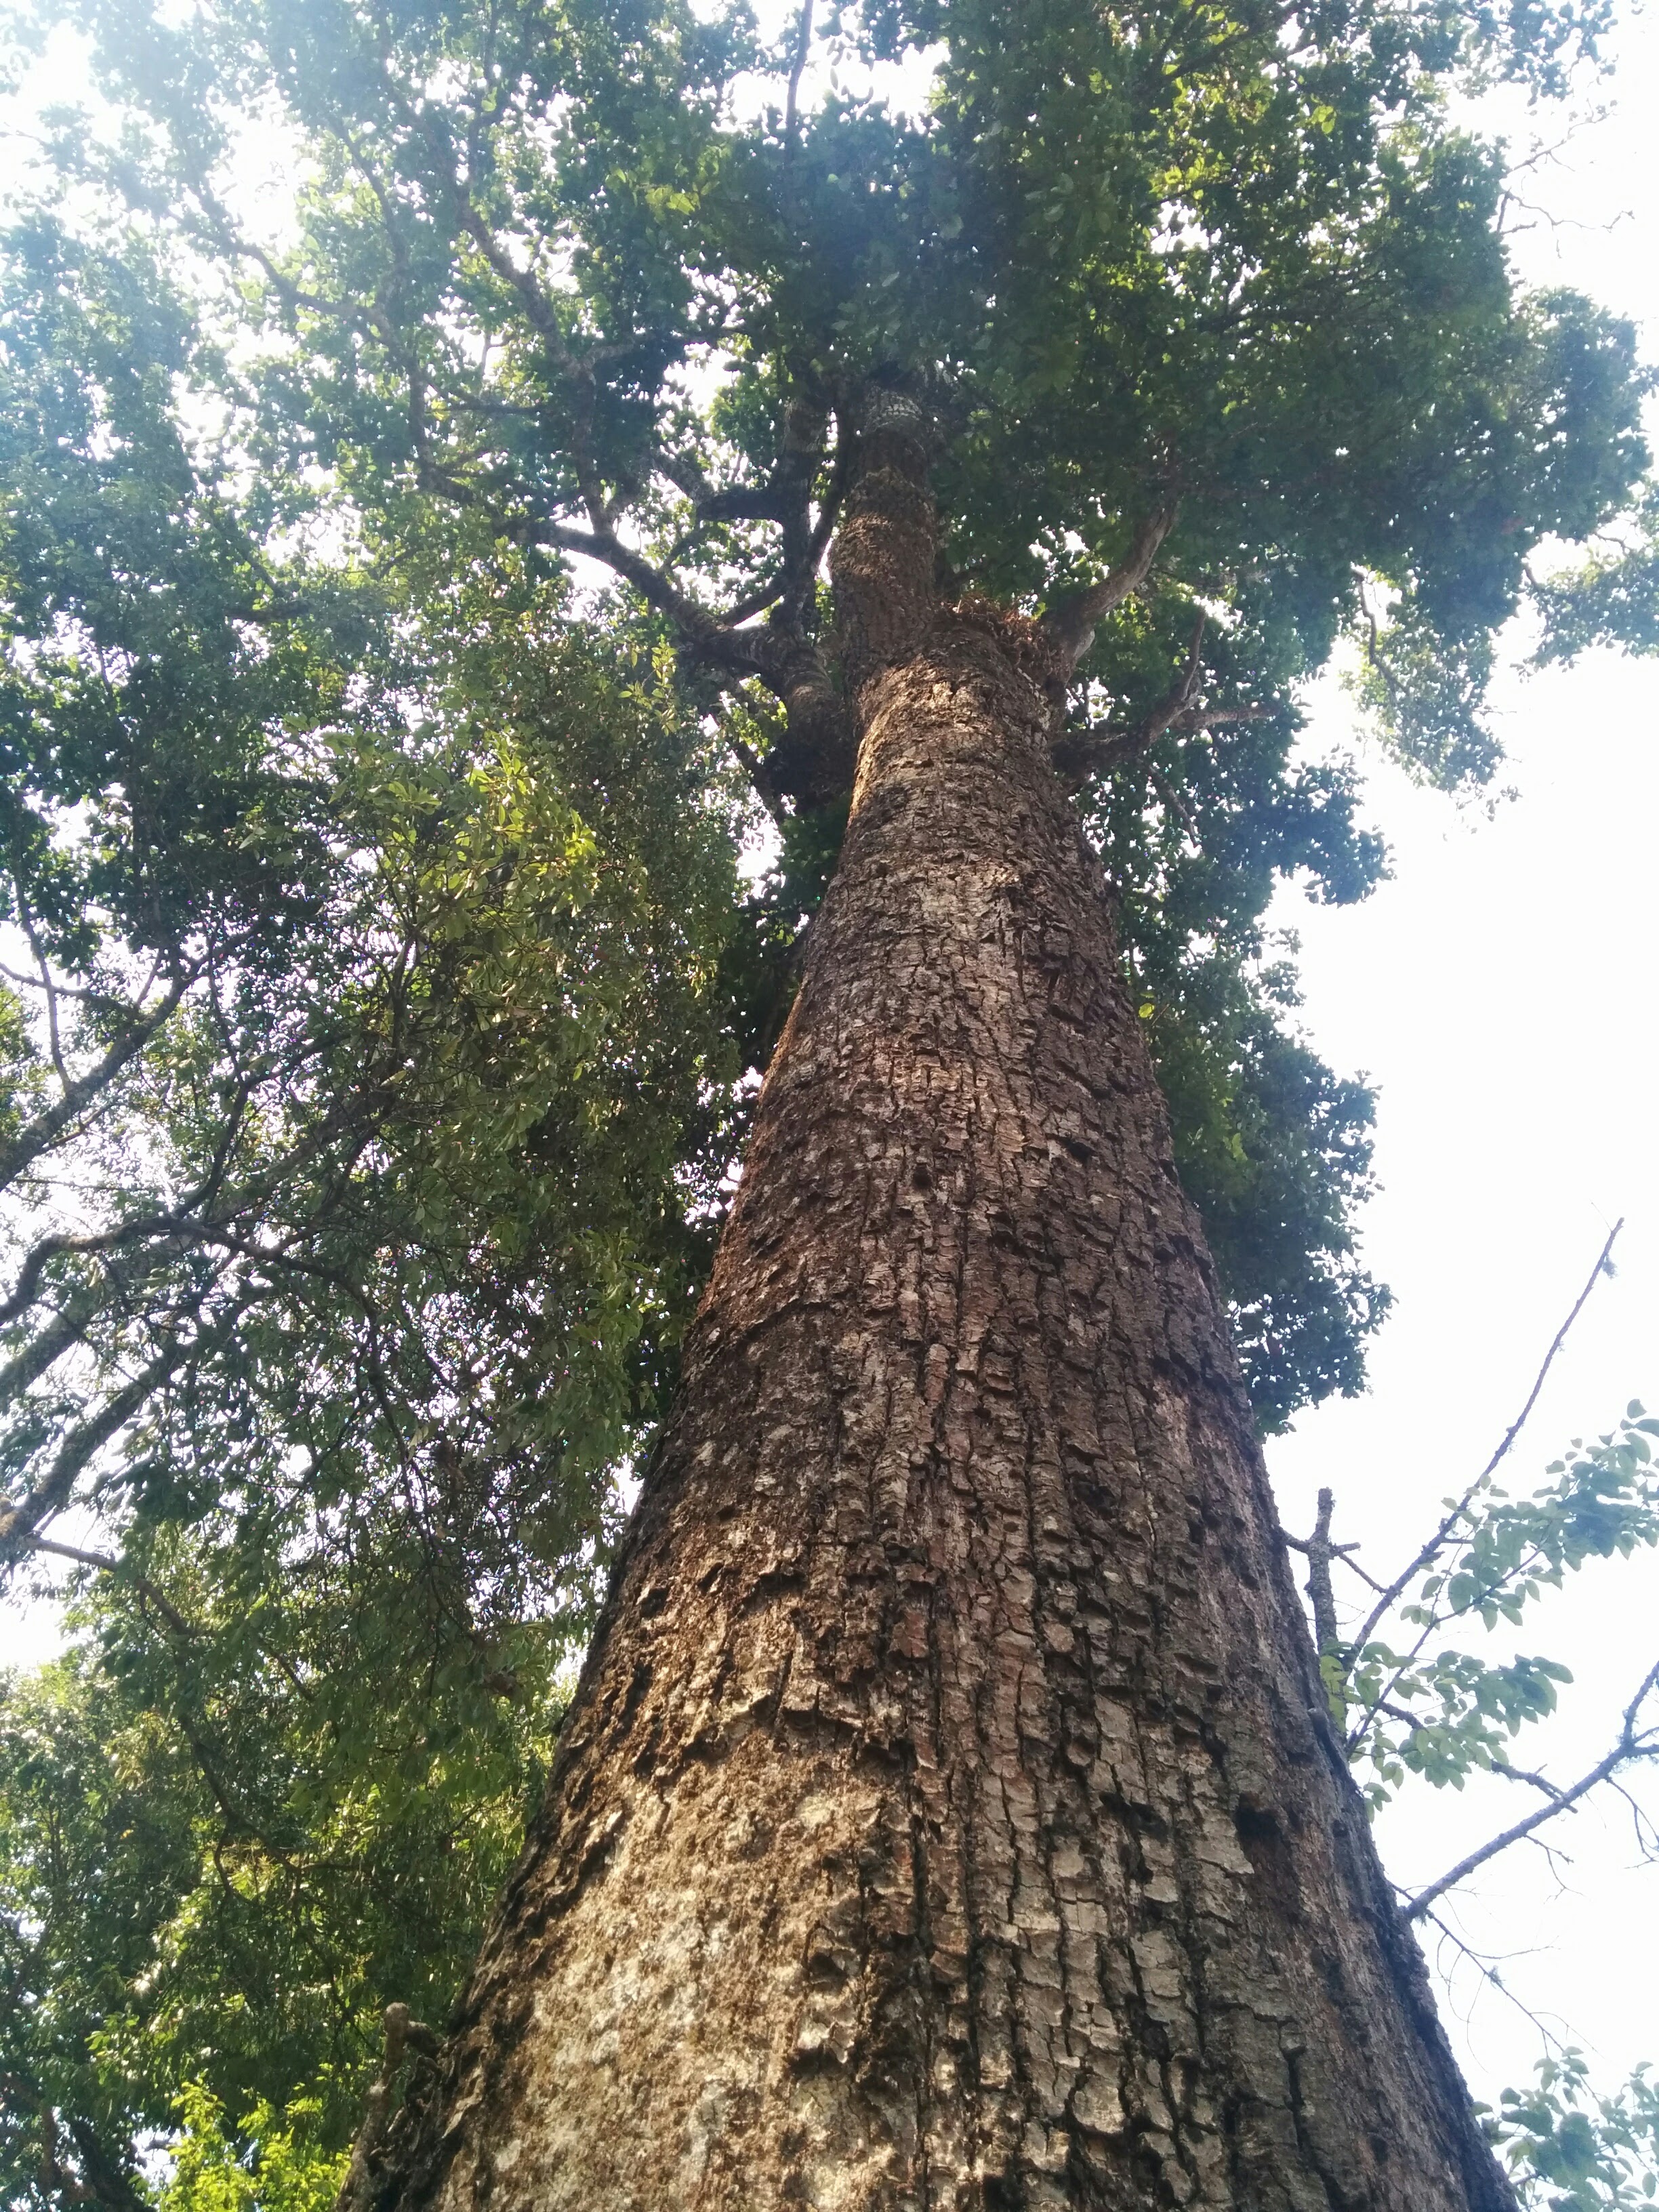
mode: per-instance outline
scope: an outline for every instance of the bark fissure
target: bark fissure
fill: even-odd
[[[487,1940],[443,2063],[405,2115],[381,2194],[409,2206],[546,2211],[939,2212],[1169,2205],[1289,2212],[1509,2212],[1339,1757],[1200,1230],[1176,1182],[1164,1113],[1115,954],[1107,891],[1053,772],[1054,649],[1030,623],[935,599],[921,417],[898,397],[867,422],[834,561],[843,652],[862,733],[848,839],[761,1101],[745,1173],[536,1831]]]

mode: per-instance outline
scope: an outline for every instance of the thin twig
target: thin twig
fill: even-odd
[[[1370,1641],[1379,1623],[1418,1574],[1431,1565],[1465,1514],[1474,1496],[1510,1452],[1534,1409],[1554,1361],[1601,1276],[1607,1272],[1613,1247],[1625,1224],[1621,1216],[1609,1232],[1589,1274],[1567,1316],[1555,1334],[1522,1407],[1484,1468],[1447,1514],[1415,1557],[1382,1593],[1352,1642],[1356,1651]]]
[[[1356,1574],[1374,1591],[1381,1593],[1383,1588],[1358,1562],[1352,1555],[1358,1547],[1353,1543],[1333,1547],[1333,1559],[1348,1568]]]
[[[35,962],[46,1009],[50,1056],[64,1093],[67,1096],[71,1082],[63,1054],[58,1005],[58,995],[43,945],[36,932],[20,875],[14,870],[13,878],[17,916]]]
[[[1431,1911],[1424,1915],[1443,1939],[1473,1966],[1477,1974],[1514,2005],[1537,2031],[1547,2045],[1559,2052],[1565,2047],[1545,2024],[1544,2021],[1510,1989],[1492,1962],[1455,1932],[1443,1918]]]
[[[1404,1911],[1407,1920],[1422,1917],[1437,1898],[1510,1845],[1532,1834],[1538,1827],[1579,1802],[1587,1794],[1629,1762],[1659,1756],[1659,1726],[1638,1735],[1636,1723],[1640,1707],[1659,1683],[1659,1662],[1655,1662],[1626,1709],[1620,1736],[1611,1751],[1575,1784],[1556,1794],[1552,1801],[1470,1853],[1412,1899]]]

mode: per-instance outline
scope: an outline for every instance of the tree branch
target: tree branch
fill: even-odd
[[[748,515],[781,521],[786,532],[786,570],[781,583],[722,615],[708,611],[676,586],[669,574],[617,538],[616,504],[606,500],[583,424],[591,418],[596,370],[629,350],[629,344],[610,343],[576,352],[567,340],[558,306],[531,266],[520,264],[478,208],[436,114],[418,107],[389,73],[385,88],[401,121],[422,142],[433,165],[435,188],[456,227],[515,296],[542,344],[550,366],[568,387],[572,426],[571,458],[588,526],[583,529],[547,514],[539,491],[521,482],[515,488],[526,509],[514,534],[607,566],[673,624],[682,647],[696,662],[725,673],[757,676],[786,703],[800,689],[800,641],[769,629],[739,629],[736,624],[781,597],[801,599],[827,539],[828,510],[811,532],[799,509],[816,470],[817,440],[804,469],[791,454],[798,426],[787,424],[785,447],[770,484],[719,492],[684,458],[665,458],[658,464],[695,501],[737,520]],[[422,488],[469,504],[486,495],[440,464],[429,447],[424,374],[377,301],[330,301],[301,291],[262,248],[243,239],[204,179],[191,180],[209,227],[223,249],[253,259],[288,305],[372,330],[408,386],[410,439]],[[380,186],[373,167],[340,132],[341,143],[379,194]],[[380,195],[394,257],[402,253],[392,210]],[[789,573],[796,553],[805,578]],[[499,502],[502,487],[495,484],[486,495]]]
[[[799,87],[810,52],[812,35],[814,0],[803,0],[795,46],[787,85],[784,125],[785,157],[787,161],[793,156],[799,128],[798,103]]]
[[[1127,557],[1098,584],[1062,599],[1043,617],[1043,625],[1060,653],[1068,672],[1076,667],[1091,646],[1097,623],[1140,586],[1151,571],[1158,551],[1175,521],[1177,510],[1175,501],[1155,507],[1139,524]]]
[[[17,1502],[0,1501],[0,1565],[14,1563],[20,1550],[30,1548],[40,1525],[64,1510],[73,1498],[76,1480],[91,1459],[187,1359],[222,1340],[234,1330],[249,1301],[239,1300],[221,1320],[182,1342],[177,1339],[118,1391],[94,1416],[74,1428],[62,1443],[47,1474]]]
[[[1317,1494],[1317,1513],[1313,1534],[1304,1547],[1310,1565],[1306,1589],[1313,1607],[1316,1647],[1321,1655],[1339,1646],[1340,1636],[1331,1574],[1333,1551],[1330,1532],[1335,1502],[1334,1490],[1322,1486]]]
[[[1482,1470],[1449,1511],[1414,1558],[1382,1592],[1352,1641],[1355,1651],[1368,1643],[1384,1616],[1419,1573],[1431,1566],[1463,1516],[1476,1493],[1510,1452],[1535,1405],[1552,1365],[1602,1273],[1607,1271],[1611,1251],[1625,1224],[1622,1216],[1608,1234],[1594,1266],[1567,1316],[1558,1329],[1534,1381],[1524,1404]]]
[[[173,1628],[182,1635],[194,1637],[199,1631],[178,1611],[149,1578],[137,1572],[124,1558],[86,1550],[34,1534],[18,1538],[33,1552],[47,1553],[130,1581],[145,1601],[153,1605]]]
[[[1626,1764],[1659,1756],[1659,1723],[1638,1733],[1636,1722],[1643,1704],[1659,1684],[1659,1662],[1655,1662],[1626,1709],[1620,1736],[1611,1751],[1575,1784],[1552,1795],[1553,1800],[1470,1853],[1412,1899],[1404,1909],[1407,1920],[1421,1917],[1444,1893],[1511,1844],[1532,1835],[1540,1826],[1576,1804]]]
[[[63,1055],[58,1012],[58,994],[44,948],[36,932],[20,875],[14,870],[13,881],[18,919],[35,962],[46,1011],[50,1057],[64,1094],[69,1091],[71,1081]]]
[[[428,2058],[438,2051],[438,2039],[426,2025],[412,2019],[406,2004],[388,2005],[383,2017],[386,2040],[381,2068],[365,2097],[363,2114],[336,2203],[335,2212],[368,2212],[377,2197],[379,2159],[389,2127],[395,2083],[409,2045]]]
[[[102,1060],[85,1074],[69,1082],[60,1099],[0,1148],[0,1191],[7,1188],[68,1127],[82,1108],[96,1098],[154,1036],[179,1004],[192,977],[187,974],[176,975],[164,999],[106,1051]]]
[[[1477,1974],[1522,2013],[1540,2036],[1547,2046],[1559,2051],[1564,2047],[1542,2019],[1508,1986],[1489,1957],[1480,1953],[1437,1915],[1430,1911],[1424,1916],[1447,1943],[1473,1966]]]
[[[222,1189],[230,1152],[246,1115],[250,1087],[244,1082],[220,1134],[206,1176],[169,1209],[120,1221],[109,1230],[78,1237],[56,1232],[39,1240],[26,1256],[9,1295],[0,1302],[0,1327],[16,1320],[34,1301],[45,1269],[53,1258],[68,1255],[93,1255],[152,1237],[167,1237],[191,1242],[209,1240],[222,1223],[198,1218],[198,1208],[211,1201]],[[306,1157],[306,1147],[296,1147],[281,1164],[286,1166]],[[4,1376],[0,1376],[0,1405],[8,1398]],[[268,1188],[272,1177],[262,1178],[263,1188]],[[252,1198],[261,1194],[261,1186],[256,1184]],[[245,1196],[233,1212],[249,1201]]]

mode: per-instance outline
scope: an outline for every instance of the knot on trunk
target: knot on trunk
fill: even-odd
[[[335,2212],[368,2212],[380,2193],[384,2162],[383,2154],[392,2118],[393,2095],[398,2075],[410,2051],[428,2060],[436,2056],[439,2046],[437,2037],[427,2025],[413,2019],[407,2005],[395,2002],[386,2008],[383,2018],[385,2042],[381,2068],[366,2095],[362,2118],[335,2207]]]
[[[990,637],[1015,669],[1036,685],[1057,708],[1063,708],[1070,670],[1063,648],[1043,623],[978,594],[969,592],[941,609],[941,619],[977,630]]]

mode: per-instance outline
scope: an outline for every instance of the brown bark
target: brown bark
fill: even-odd
[[[1175,1179],[1164,1112],[1115,956],[1105,893],[1049,764],[1054,672],[1030,629],[902,590],[929,526],[917,457],[893,422],[848,512],[836,567],[863,736],[848,842],[761,1103],[746,1172],[538,1825],[492,1927],[442,2064],[410,2100],[380,2194],[406,2207],[534,2212],[1206,2206],[1312,2212],[1504,2212],[1513,2203],[1480,2138],[1333,1735],[1200,1233]]]

